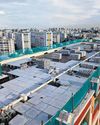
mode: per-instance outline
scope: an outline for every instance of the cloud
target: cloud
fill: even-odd
[[[0,11],[0,15],[5,15],[5,11],[1,10]]]
[[[15,6],[28,6],[28,3],[22,2],[12,2],[11,4]]]
[[[38,26],[38,25],[43,27],[44,26],[52,26],[63,25],[78,24],[85,23],[89,22],[93,24],[95,23],[94,18],[98,18],[96,19],[99,20],[100,14],[100,1],[98,0],[0,0],[0,6],[1,10],[4,10],[4,12],[1,11],[0,13],[1,13],[0,15],[4,15],[7,11],[6,16],[3,16],[2,20],[0,20],[1,25],[16,26],[23,26],[23,27],[28,25],[32,26],[34,25]],[[98,22],[100,21],[95,21]]]
[[[0,0],[0,3],[5,3],[18,2],[23,2],[23,0]],[[25,3],[27,0],[24,0]]]

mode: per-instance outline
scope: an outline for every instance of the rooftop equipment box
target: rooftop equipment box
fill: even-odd
[[[83,64],[85,63],[81,64],[81,67],[90,69],[94,69],[95,67],[95,66],[88,64]]]
[[[81,57],[86,57],[86,51],[80,51],[75,53],[80,54]]]
[[[80,46],[77,46],[73,48],[74,50],[79,51],[80,51]]]
[[[52,59],[57,60],[61,60],[62,58],[62,54],[60,53],[53,53],[51,56]]]
[[[92,47],[90,48],[95,49],[97,48],[97,44],[96,43],[92,44],[93,43],[89,43],[85,45]]]
[[[71,53],[75,53],[79,51],[76,49],[71,49],[70,51]]]
[[[85,45],[84,48],[84,50],[89,51],[93,50],[92,49],[91,45]]]
[[[94,62],[99,63],[100,63],[100,57],[94,57],[93,60],[94,58]]]
[[[68,50],[61,50],[60,53],[61,51],[62,55],[70,55],[70,51]]]
[[[46,59],[42,60],[38,60],[37,63],[38,67],[41,68],[45,69],[49,69],[50,65],[50,60]]]
[[[80,54],[71,54],[70,57],[71,59],[76,60],[80,60],[81,56]]]

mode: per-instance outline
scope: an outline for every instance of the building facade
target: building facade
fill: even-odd
[[[32,47],[37,46],[52,46],[53,44],[53,33],[51,32],[31,32],[31,35]]]
[[[17,49],[22,49],[23,50],[28,48],[29,50],[31,47],[31,38],[30,33],[26,32],[24,33],[16,33],[15,36],[15,41]]]
[[[9,39],[5,37],[1,38],[0,39],[0,53],[2,54],[7,53],[11,53],[15,52],[15,47],[14,40],[13,39]]]

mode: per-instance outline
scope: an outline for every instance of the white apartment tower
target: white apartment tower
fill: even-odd
[[[24,32],[26,33],[19,33],[15,34],[15,41],[17,48],[18,49],[22,49],[23,50],[28,48],[29,50],[31,47],[31,37],[29,32]]]
[[[1,38],[0,39],[0,54],[11,53],[15,52],[15,48],[14,39],[9,39],[5,37]]]

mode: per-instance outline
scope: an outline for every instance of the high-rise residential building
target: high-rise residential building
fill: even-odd
[[[60,43],[60,32],[53,32],[53,43]]]
[[[25,32],[21,33],[16,33],[15,36],[15,41],[17,49],[22,49],[23,50],[29,48],[30,50],[31,46],[31,37],[29,32]]]
[[[3,35],[3,33],[1,29],[0,32],[0,39]]]
[[[66,37],[67,39],[67,32],[65,28],[48,28],[50,29],[48,30],[53,32],[53,41],[54,43],[58,43],[64,41],[65,39]]]
[[[65,40],[65,32],[60,32],[60,40],[61,42]]]
[[[47,32],[31,32],[31,36],[32,46],[52,46],[53,42],[53,32],[49,31]]]
[[[8,32],[8,33],[7,37],[10,38],[15,39],[15,32]]]
[[[0,39],[0,54],[8,53],[12,53],[16,51],[15,50],[14,39],[9,39],[5,37],[1,38]]]

